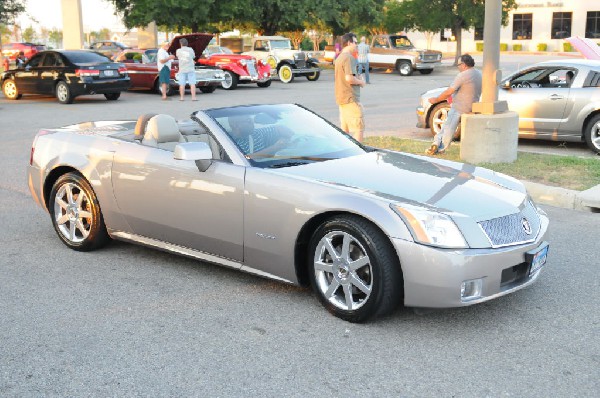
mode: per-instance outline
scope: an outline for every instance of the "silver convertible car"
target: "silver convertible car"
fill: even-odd
[[[392,311],[400,302],[409,307],[443,308],[472,305],[502,296],[532,284],[539,276],[546,261],[549,246],[546,240],[549,219],[532,201],[521,183],[511,177],[470,165],[363,146],[318,115],[296,104],[242,106],[202,110],[179,122],[165,114],[140,116],[137,121],[92,122],[39,131],[34,141],[28,171],[29,187],[36,202],[48,211],[57,236],[71,249],[85,251],[100,248],[112,238],[137,243],[298,285],[311,285],[322,304],[336,316],[355,323]]]
[[[577,59],[562,60],[541,62],[520,70],[504,79],[500,85],[499,100],[507,101],[509,109],[519,114],[519,138],[526,138],[558,141],[585,142],[591,150],[600,153],[600,61]],[[417,109],[418,127],[431,129],[432,134],[437,134],[446,118],[450,105],[447,101],[430,104],[428,98],[437,97],[446,87],[423,92]]]

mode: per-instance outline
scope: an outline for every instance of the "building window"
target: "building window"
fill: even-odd
[[[513,14],[513,40],[531,40],[532,36],[532,14]]]
[[[600,11],[591,11],[587,13],[585,36],[587,38],[600,38]]]
[[[476,27],[474,31],[474,40],[483,40],[484,27]]]
[[[554,12],[553,14],[551,36],[552,39],[560,39],[567,38],[571,36],[571,30],[572,12]]]

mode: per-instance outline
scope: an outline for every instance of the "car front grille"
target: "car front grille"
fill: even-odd
[[[249,75],[253,78],[257,78],[258,76],[258,74],[255,62],[253,61],[251,61],[246,64]]]
[[[438,61],[438,55],[436,54],[424,54],[422,58],[424,62],[433,62]]]
[[[528,243],[534,241],[540,230],[541,226],[541,220],[535,208],[531,202],[527,201],[525,206],[520,212],[497,218],[479,222],[479,224],[489,239],[493,247],[500,247]],[[529,235],[526,231],[526,224],[528,224],[530,232]]]
[[[306,65],[306,53],[302,52],[299,52],[294,54],[294,60],[298,68],[304,68]]]

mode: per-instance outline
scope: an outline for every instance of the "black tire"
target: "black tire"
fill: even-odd
[[[206,94],[212,93],[216,90],[216,86],[206,86],[204,87],[199,87],[200,91],[203,93],[208,93]]]
[[[55,89],[56,97],[61,104],[70,104],[73,102],[74,98],[69,87],[67,83],[63,81],[59,81],[56,85]]]
[[[586,124],[584,134],[585,141],[589,148],[593,151],[600,154],[600,114],[597,114],[590,119]]]
[[[239,79],[238,75],[230,71],[224,71],[225,79],[222,83],[221,82],[223,88],[227,90],[233,90],[237,88],[238,83]]]
[[[320,71],[318,71],[306,76],[309,81],[317,81],[319,79],[320,75]]]
[[[264,82],[259,82],[258,81],[257,86],[262,88],[266,88],[270,86],[272,82],[272,80],[268,80]]]
[[[290,65],[284,64],[278,70],[278,75],[281,82],[286,83],[290,83],[294,80],[294,76]]]
[[[424,75],[428,75],[432,73],[433,71],[433,69],[419,69],[419,72]]]
[[[350,322],[363,322],[375,316],[388,314],[401,303],[403,295],[403,285],[401,269],[396,253],[389,240],[379,229],[369,222],[359,217],[350,215],[335,216],[325,222],[314,232],[309,245],[308,268],[312,286],[320,301],[333,315]],[[343,258],[342,246],[347,244],[349,248],[347,258]],[[353,262],[358,267],[353,270],[351,266]],[[336,254],[331,253],[332,248]]]
[[[411,63],[408,61],[397,61],[396,65],[396,69],[400,75],[404,76],[408,76],[412,75],[413,71]]]
[[[162,96],[162,94],[160,86],[160,82],[158,78],[155,80],[154,87],[154,91],[158,94]],[[166,95],[169,96],[171,96],[175,94],[176,90],[169,84],[167,84],[167,91]]]
[[[122,93],[118,92],[116,93],[108,93],[104,94],[105,98],[110,101],[113,101],[118,100],[121,94]]]
[[[96,195],[88,182],[79,174],[72,172],[61,176],[53,185],[49,201],[49,211],[55,231],[64,244],[73,250],[82,251],[88,251],[100,248],[110,240]]]
[[[2,86],[2,90],[5,97],[10,100],[17,100],[21,98],[23,94],[20,94],[17,86],[15,81],[12,79],[8,79],[3,82]]]

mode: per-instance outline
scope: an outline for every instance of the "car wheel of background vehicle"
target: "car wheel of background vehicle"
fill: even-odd
[[[108,93],[104,94],[105,98],[110,101],[118,100],[120,97],[121,93],[119,92],[117,93]]]
[[[432,73],[433,71],[433,69],[420,69],[419,72],[424,75],[427,75]]]
[[[413,72],[411,63],[408,61],[398,61],[396,64],[396,68],[400,75],[404,76],[408,76],[412,75]]]
[[[446,102],[442,102],[434,106],[434,107],[429,116],[428,122],[432,135],[438,134],[441,130],[441,128],[447,117],[447,115],[450,109],[450,105]]]
[[[56,97],[60,103],[65,104],[70,104],[73,102],[74,98],[71,94],[71,92],[67,84],[63,81],[59,81],[56,86]]]
[[[55,182],[50,193],[49,210],[54,228],[61,240],[70,248],[79,251],[90,251],[105,245],[110,239],[106,229],[100,207],[95,194],[89,183],[79,174],[72,172],[63,175]]]
[[[600,153],[600,114],[593,116],[586,124],[585,136],[585,140],[589,148],[596,153]]]
[[[9,79],[5,80],[2,86],[3,93],[6,98],[10,100],[16,100],[21,98],[22,96],[19,92],[16,84],[13,79]]]
[[[402,276],[396,253],[389,240],[377,227],[360,217],[348,215],[335,217],[325,222],[314,232],[309,245],[309,272],[312,286],[322,304],[334,315],[350,322],[362,322],[377,315],[384,315],[392,311],[402,300],[403,285]]]
[[[279,77],[282,83],[289,83],[293,81],[294,77],[294,76],[292,72],[292,68],[288,65],[283,65],[279,68],[278,73]]]
[[[204,87],[199,87],[200,91],[203,93],[212,93],[216,90],[216,86],[206,86]]]
[[[309,81],[317,81],[319,79],[320,75],[320,71],[318,71],[306,76]]]
[[[230,71],[224,71],[224,75],[225,79],[222,83],[222,87],[227,90],[232,90],[236,88],[238,84],[238,79],[239,81],[238,75]]]
[[[267,80],[269,81],[261,82],[257,83],[257,86],[263,88],[265,88],[270,86],[272,82],[272,80]]]

